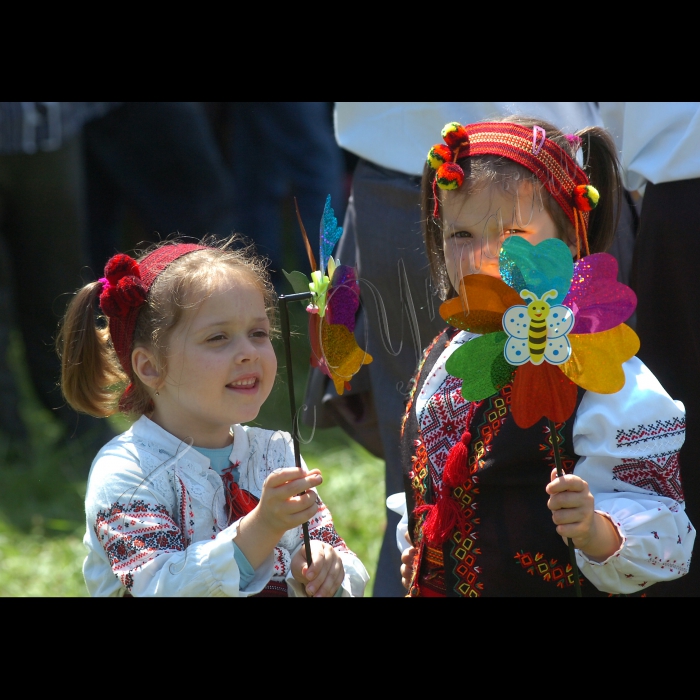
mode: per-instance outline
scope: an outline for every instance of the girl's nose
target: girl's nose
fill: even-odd
[[[258,349],[255,345],[249,338],[246,338],[240,342],[236,348],[235,359],[237,363],[243,363],[255,361],[259,358],[259,354]]]

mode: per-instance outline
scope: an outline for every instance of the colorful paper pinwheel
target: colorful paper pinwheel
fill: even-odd
[[[625,378],[622,364],[635,355],[639,348],[639,340],[635,332],[624,323],[636,308],[636,297],[631,289],[617,281],[617,262],[610,254],[598,253],[581,258],[574,264],[568,246],[559,239],[548,239],[534,246],[520,237],[512,237],[504,243],[500,253],[501,279],[483,275],[469,275],[463,278],[459,297],[443,302],[440,314],[453,327],[482,334],[456,350],[446,364],[447,373],[463,379],[462,394],[468,401],[478,401],[493,395],[512,380],[511,411],[518,427],[529,428],[544,417],[554,422],[563,422],[571,416],[576,406],[577,386],[602,394],[616,393],[624,386]]]
[[[362,365],[369,364],[373,358],[358,346],[354,336],[355,317],[359,304],[360,291],[355,269],[333,259],[331,252],[342,234],[343,228],[338,226],[329,195],[326,201],[320,227],[320,266],[318,266],[298,211],[299,222],[312,270],[311,279],[299,271],[289,273],[283,271],[296,293],[313,292],[312,303],[306,308],[309,313],[309,335],[311,346],[311,365],[318,368],[331,378],[338,394],[350,389],[350,380],[359,370]]]

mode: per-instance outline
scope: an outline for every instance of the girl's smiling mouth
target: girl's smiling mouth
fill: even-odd
[[[257,389],[260,380],[258,376],[252,375],[235,380],[227,384],[227,388],[239,391],[251,391]]]

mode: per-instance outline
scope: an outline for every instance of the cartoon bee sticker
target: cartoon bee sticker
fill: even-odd
[[[519,293],[523,299],[531,301],[527,306],[518,305],[510,307],[503,316],[503,328],[509,336],[504,347],[504,358],[512,365],[521,365],[529,360],[532,364],[539,365],[545,360],[551,364],[561,364],[567,361],[571,354],[571,346],[567,335],[573,327],[575,318],[571,309],[562,305],[550,305],[546,299],[555,299],[559,293],[554,289],[546,292],[539,298],[531,291],[524,289]]]

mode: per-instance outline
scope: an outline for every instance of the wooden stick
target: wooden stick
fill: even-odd
[[[554,423],[550,418],[548,420],[554,453],[555,463],[558,477],[564,476],[564,472],[562,464],[559,443],[559,437]],[[576,593],[576,597],[582,597],[578,567],[576,562],[575,549],[571,538],[568,538],[568,544],[570,561],[573,569],[574,579],[574,585]]]
[[[290,337],[290,329],[287,302],[309,299],[314,295],[310,292],[303,292],[294,294],[279,296],[280,306],[280,314],[285,351],[289,394],[292,422],[292,435],[296,468],[301,468],[300,453],[297,425],[296,406],[293,379],[292,359]],[[302,525],[307,565],[310,567],[312,563],[308,522]]]

